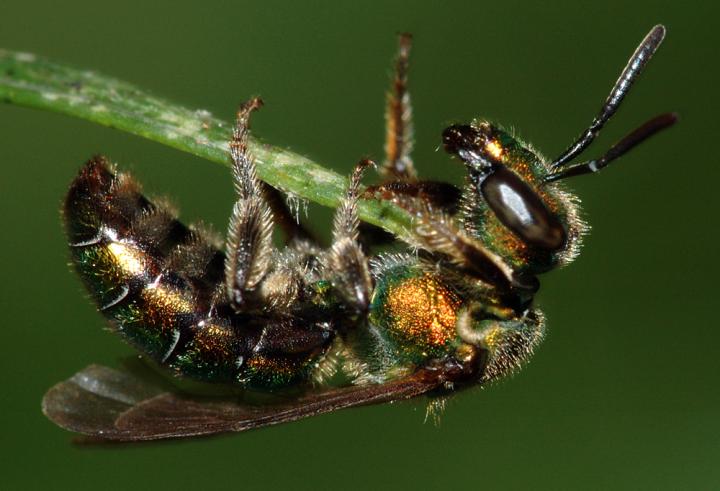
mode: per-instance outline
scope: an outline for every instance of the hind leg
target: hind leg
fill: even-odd
[[[272,211],[266,201],[262,184],[257,177],[253,158],[248,149],[249,117],[252,112],[262,106],[262,100],[255,98],[243,104],[238,112],[236,125],[230,144],[233,177],[237,198],[230,220],[226,241],[227,257],[225,265],[225,294],[236,311],[248,310],[262,301],[258,297],[258,287],[271,268],[271,258],[274,248],[272,243],[273,217]]]

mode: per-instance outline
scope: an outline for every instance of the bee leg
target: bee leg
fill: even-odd
[[[390,200],[398,196],[413,197],[453,213],[460,196],[460,191],[453,185],[436,181],[419,181],[411,156],[413,141],[412,109],[407,88],[409,56],[412,40],[411,34],[403,33],[399,35],[399,47],[395,62],[392,86],[387,95],[385,116],[386,124],[385,161],[378,171],[384,180],[380,185],[367,187],[363,198],[376,198]]]
[[[521,316],[512,316],[506,319],[494,316],[490,318],[471,306],[458,314],[456,326],[459,337],[468,344],[479,347],[487,351],[488,357],[483,372],[482,381],[487,382],[503,377],[518,370],[531,356],[544,337],[545,331],[544,315],[538,310],[529,310]],[[474,314],[481,314],[478,320]]]
[[[364,312],[369,304],[372,287],[372,281],[369,270],[368,260],[358,241],[359,234],[358,229],[359,221],[357,213],[357,204],[359,197],[359,187],[364,170],[368,167],[375,164],[369,160],[362,160],[356,166],[351,176],[346,196],[337,210],[335,215],[333,227],[332,244],[324,262],[325,276],[333,279],[334,284],[346,301],[360,312]]]
[[[367,187],[360,197],[364,199],[386,200],[405,208],[410,204],[414,207],[421,206],[442,211],[452,216],[457,213],[461,195],[460,189],[449,183],[437,181],[388,181],[381,184]],[[362,222],[360,226],[360,242],[363,246],[364,250],[369,251],[370,247],[392,243],[395,239],[394,235],[377,226]]]
[[[273,220],[272,212],[266,201],[261,183],[257,177],[253,158],[248,149],[249,118],[251,113],[262,105],[260,98],[254,98],[242,105],[237,114],[237,119],[232,138],[229,144],[232,163],[234,186],[238,196],[230,219],[226,241],[227,257],[225,265],[225,289],[229,300],[236,310],[248,310],[257,300],[255,290],[267,273],[271,265]]]
[[[461,196],[461,190],[455,185],[439,181],[388,181],[378,185],[368,186],[361,196],[366,199],[377,199],[391,201],[401,206],[409,199],[420,201],[430,208],[441,210],[452,215],[456,213]]]
[[[449,260],[468,274],[495,288],[500,294],[504,294],[520,291],[533,291],[537,290],[536,280],[517,277],[511,267],[501,257],[485,248],[483,244],[468,235],[457,227],[452,218],[442,212],[434,211],[422,206],[418,207],[413,202],[403,204],[415,217],[415,229],[412,235],[403,239],[414,246],[435,253],[445,254]]]
[[[399,35],[399,46],[394,68],[394,75],[391,89],[387,94],[385,117],[386,121],[386,137],[385,148],[386,158],[378,172],[387,180],[394,180],[411,181],[416,179],[416,173],[411,156],[413,141],[412,111],[409,94],[407,90],[407,76],[409,56],[412,40],[411,34],[403,33]]]
[[[413,198],[452,214],[456,212],[461,192],[453,185],[435,181],[418,181],[416,172],[411,156],[413,141],[412,109],[407,88],[409,56],[412,40],[411,34],[403,33],[399,37],[399,47],[395,62],[391,89],[387,92],[385,113],[386,125],[385,160],[379,171],[384,181],[379,185],[369,186],[361,196],[366,199],[380,199],[394,201],[407,198]],[[395,240],[392,235],[373,225],[363,223],[360,227],[360,241],[366,251],[374,245],[386,244]]]

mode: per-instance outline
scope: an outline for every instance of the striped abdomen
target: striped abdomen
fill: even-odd
[[[301,325],[291,319],[234,313],[228,306],[222,291],[224,254],[202,236],[181,224],[166,207],[153,204],[140,193],[139,187],[128,175],[115,173],[104,158],[96,157],[87,163],[73,182],[66,198],[64,212],[73,262],[100,310],[129,342],[156,361],[172,368],[181,374],[204,380],[234,382],[257,386],[285,385],[305,376],[316,359],[325,350],[331,333]]]

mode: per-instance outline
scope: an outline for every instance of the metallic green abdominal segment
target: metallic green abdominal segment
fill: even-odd
[[[306,376],[315,359],[327,349],[332,333],[327,327],[316,323],[304,323],[282,316],[255,316],[234,314],[216,295],[216,285],[221,277],[224,256],[201,236],[182,225],[164,209],[152,203],[140,194],[137,184],[125,174],[116,175],[104,158],[95,158],[87,163],[71,186],[65,206],[65,215],[73,262],[100,310],[129,342],[160,364],[166,365],[180,374],[202,380],[241,383],[249,386],[270,387],[285,385]],[[275,340],[280,337],[295,344],[293,350],[283,350]]]

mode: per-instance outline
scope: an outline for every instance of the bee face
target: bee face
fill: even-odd
[[[468,173],[463,211],[466,222],[478,237],[488,244],[490,248],[518,269],[533,274],[550,269],[569,256],[568,251],[574,250],[585,225],[579,220],[577,206],[554,184],[547,185],[544,180],[550,171],[547,161],[528,146],[507,132],[487,121],[475,121],[470,124],[453,125],[445,129],[442,135],[444,149],[464,164]]]
[[[447,128],[443,133],[443,140],[446,150],[460,158],[466,165],[470,174],[470,178],[479,188],[480,193],[500,222],[528,246],[554,252],[564,248],[567,242],[566,225],[562,224],[557,215],[550,210],[543,194],[536,189],[542,184],[544,166],[541,158],[530,151],[508,134],[487,122],[481,122],[470,125],[457,125]]]

